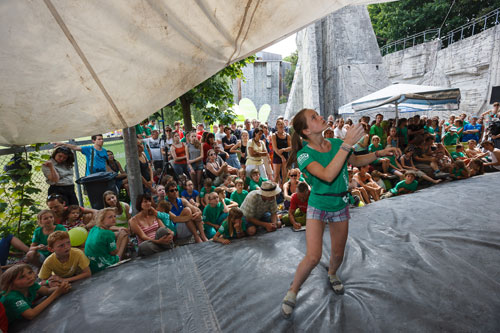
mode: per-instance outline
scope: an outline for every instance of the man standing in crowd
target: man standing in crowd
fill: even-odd
[[[181,140],[184,136],[184,133],[183,132],[180,128],[180,122],[178,121],[177,120],[174,124],[174,132],[176,132],[180,135],[179,136]]]
[[[269,232],[275,231],[277,228],[281,227],[281,223],[277,217],[277,206],[276,197],[281,191],[277,184],[271,181],[264,181],[259,190],[255,190],[250,192],[242,203],[241,208],[247,222],[250,226],[247,230],[250,236],[255,233],[257,227],[263,227]]]
[[[229,165],[233,167],[238,169],[241,167],[239,161],[238,156],[236,153],[232,153],[231,154],[230,149],[237,144],[237,140],[236,136],[232,134],[232,129],[228,126],[227,125],[224,129],[225,136],[222,138],[222,142],[224,149],[224,150],[228,155],[229,156],[226,161]]]
[[[462,138],[462,142],[467,142],[472,139],[472,140],[476,140],[476,142],[480,142],[480,138],[479,135],[481,132],[482,125],[477,123],[478,116],[472,116],[469,123],[464,126],[464,129]]]
[[[75,151],[79,151],[86,156],[86,171],[85,175],[87,176],[94,173],[100,172],[109,171],[109,167],[107,166],[108,156],[106,149],[103,148],[103,134],[98,134],[91,137],[93,145],[85,146],[81,147],[67,143],[55,143],[55,147],[61,146],[65,146]]]
[[[344,140],[347,130],[344,125],[345,125],[344,120],[343,118],[339,118],[338,121],[338,125],[334,130],[334,137],[339,139]]]
[[[237,128],[237,126],[235,122],[234,121],[231,125],[231,129],[233,133],[237,140],[241,140],[241,130]]]
[[[164,158],[163,157],[165,153],[164,146],[164,142],[159,138],[159,134],[158,130],[152,130],[152,137],[144,139],[143,142],[148,146],[151,153],[151,159],[153,163],[154,169],[161,169],[163,166],[163,162]]]
[[[383,129],[381,124],[383,120],[383,115],[381,114],[377,114],[376,117],[376,122],[375,124],[371,126],[369,134],[370,134],[370,140],[375,135],[379,136],[381,140],[381,143],[382,147],[385,147],[385,142],[384,129]]]
[[[251,127],[251,123],[249,119],[245,119],[244,124],[245,130],[247,131],[249,135],[249,139],[253,138],[252,137],[251,134],[252,130]]]
[[[197,133],[196,131],[197,139],[200,140],[201,140],[202,137],[204,132],[205,132],[204,129],[204,125],[202,123],[198,123],[197,128]]]

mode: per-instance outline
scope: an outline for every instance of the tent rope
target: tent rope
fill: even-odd
[[[129,127],[127,123],[111,97],[107,91],[85,55],[69,30],[67,26],[64,22],[62,18],[50,0],[44,0],[44,2],[48,8],[54,18],[71,44],[79,56],[94,80],[98,86],[105,97],[108,101],[116,115],[119,119],[121,123],[123,128]]]

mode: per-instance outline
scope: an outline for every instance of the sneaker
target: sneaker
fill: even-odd
[[[437,179],[446,178],[451,174],[443,172],[440,171],[436,173],[435,172],[434,177]]]
[[[329,281],[331,286],[333,290],[337,295],[341,295],[344,294],[344,287],[342,283],[339,278],[335,275],[329,275]]]
[[[292,291],[288,291],[282,302],[281,307],[281,312],[282,316],[286,319],[290,318],[292,314],[296,304],[296,295]]]

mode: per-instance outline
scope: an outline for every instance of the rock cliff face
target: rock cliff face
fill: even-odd
[[[500,28],[496,26],[474,36],[452,44],[445,49],[441,49],[441,42],[437,40],[383,56],[383,61],[387,69],[388,75],[391,82],[429,85],[461,88],[461,103],[459,112],[465,112],[469,114],[478,114],[490,109],[489,100],[492,87],[500,85]]]
[[[301,109],[306,107],[316,109],[323,116],[336,115],[339,107],[356,99],[378,90],[390,84],[376,40],[368,13],[365,6],[348,6],[330,15],[297,33],[297,44],[299,59],[285,115],[289,120]]]

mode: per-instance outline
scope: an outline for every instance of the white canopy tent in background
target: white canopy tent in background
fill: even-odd
[[[0,83],[0,145],[18,145],[61,140],[131,127],[231,63],[244,58],[282,39],[343,6],[382,2],[365,0],[318,0],[306,2],[295,0],[250,0],[244,1],[222,0],[187,0],[179,1],[157,0],[100,1],[96,0],[69,1],[65,0],[5,0],[0,2]]]
[[[405,84],[394,84],[340,107],[339,114],[347,115],[368,110],[381,113],[394,112],[397,119],[400,113],[405,112],[415,112],[445,110],[454,110],[458,109],[460,101],[460,90],[457,88],[451,88]]]

